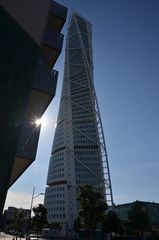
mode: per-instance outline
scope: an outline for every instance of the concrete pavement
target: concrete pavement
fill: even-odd
[[[17,236],[11,236],[13,235],[6,234],[2,232],[0,232],[0,240],[14,240],[12,239],[17,240],[15,239],[19,240],[22,239],[20,240],[25,240],[25,238],[16,237],[18,238],[15,237]]]

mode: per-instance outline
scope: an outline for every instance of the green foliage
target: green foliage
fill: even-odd
[[[18,231],[21,229],[22,225],[24,225],[24,224],[26,221],[25,215],[23,211],[18,211],[15,216],[14,221],[14,229]]]
[[[80,217],[78,216],[76,220],[74,222],[73,230],[78,233],[79,233],[79,232],[82,227]]]
[[[112,211],[112,210],[107,212],[108,206],[106,202],[104,202],[103,197],[100,192],[97,192],[93,190],[91,186],[87,185],[83,186],[80,186],[80,194],[78,199],[80,203],[80,209],[78,217],[75,221],[74,224],[74,230],[78,233],[81,229],[85,229],[87,232],[91,230],[95,230],[98,224],[101,224],[103,232],[108,233],[114,232],[117,233],[123,233],[122,223],[121,222],[116,213],[116,212]]]
[[[45,224],[47,224],[47,211],[45,207],[41,204],[37,205],[39,206],[33,208],[33,211],[35,215],[32,219],[32,223],[34,227],[35,226],[39,232],[40,231],[41,231]]]
[[[117,214],[116,212],[111,210],[112,211],[108,211],[108,212],[105,216],[104,220],[103,221],[103,232],[110,233],[112,232],[122,234],[123,232],[122,224],[120,219],[119,219]]]
[[[133,228],[135,230],[142,232],[148,230],[150,230],[149,218],[145,208],[143,207],[142,203],[141,203],[137,201],[136,200],[133,205],[131,210],[128,212],[129,226]]]
[[[96,228],[97,224],[102,222],[106,211],[108,207],[106,203],[104,202],[103,197],[100,193],[101,192],[95,192],[90,185],[79,186],[80,190],[80,194],[78,199],[80,202],[80,208],[79,215],[74,225],[74,227],[78,232],[78,228],[82,227],[83,228],[86,230],[92,230]]]

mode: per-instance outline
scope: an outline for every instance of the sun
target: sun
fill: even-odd
[[[46,123],[46,121],[45,117],[42,116],[41,118],[35,120],[35,123],[36,127],[42,126],[43,124],[43,127]]]

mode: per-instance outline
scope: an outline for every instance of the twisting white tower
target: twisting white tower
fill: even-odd
[[[93,69],[92,46],[92,35],[91,24],[77,13],[75,11],[72,15],[68,30],[66,46],[65,67],[62,93],[57,123],[52,150],[48,174],[47,185],[49,185],[46,190],[45,205],[48,210],[48,218],[49,222],[67,223],[68,229],[71,229],[73,223],[77,216],[78,210],[77,196],[78,190],[78,186],[85,184],[92,185],[93,188],[103,193],[105,199],[109,205],[113,205],[113,200],[108,161],[101,119],[93,81]]]

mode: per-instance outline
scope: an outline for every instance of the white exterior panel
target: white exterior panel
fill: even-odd
[[[106,151],[100,116],[95,91],[93,80],[92,38],[91,24],[77,13],[73,13],[68,30],[66,48],[64,77],[59,112],[50,161],[47,184],[51,187],[47,188],[45,200],[45,205],[48,210],[48,218],[49,222],[56,222],[57,220],[50,211],[50,207],[47,201],[49,189],[56,188],[65,185],[65,221],[67,225],[68,233],[71,233],[74,221],[76,219],[79,209],[79,205],[77,201],[79,185],[91,185],[95,190],[99,191],[103,194],[103,198],[110,204],[113,202],[112,197],[111,185]],[[61,214],[59,210],[58,222],[63,222],[64,220],[59,217]],[[57,174],[59,178],[55,178]]]

